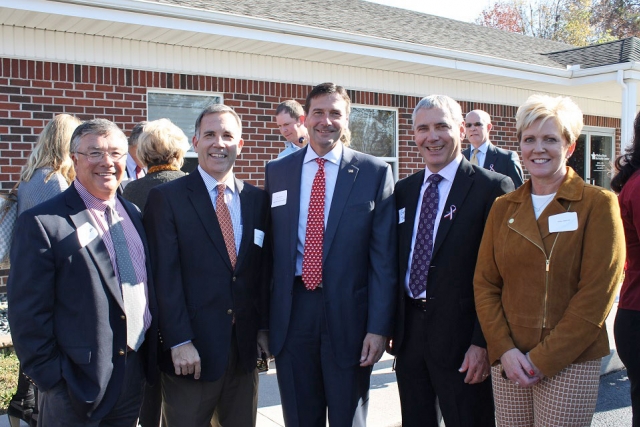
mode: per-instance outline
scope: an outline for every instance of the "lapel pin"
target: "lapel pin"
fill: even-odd
[[[448,212],[444,217],[444,218],[448,218],[449,220],[453,220],[453,216],[456,211],[456,207],[455,205],[451,205]]]
[[[495,172],[494,165],[492,164],[489,165],[489,170]]]
[[[354,170],[352,169],[348,169],[348,173],[354,173]]]

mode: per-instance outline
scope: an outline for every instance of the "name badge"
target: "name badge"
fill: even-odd
[[[398,224],[401,224],[405,222],[405,218],[406,210],[405,208],[401,208],[400,210],[399,208],[398,215],[399,219],[398,220]]]
[[[81,225],[76,231],[78,238],[79,243],[81,247],[84,247],[96,238],[99,234],[97,230],[88,222]]]
[[[254,229],[254,244],[262,248],[263,246],[264,239],[265,233],[262,231],[258,229]]]
[[[272,194],[272,202],[271,206],[272,208],[280,206],[286,205],[287,199],[287,190],[283,190]]]
[[[578,218],[576,212],[568,212],[560,214],[549,216],[549,232],[562,232],[573,231],[577,230],[578,226]]]

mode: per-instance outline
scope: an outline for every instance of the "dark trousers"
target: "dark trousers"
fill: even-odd
[[[141,427],[160,427],[162,396],[161,382],[157,381],[155,385],[152,386],[147,383],[144,387],[142,406],[140,410],[139,423]]]
[[[294,289],[291,318],[284,348],[276,357],[277,377],[280,391],[285,423],[286,427],[325,427],[328,409],[329,424],[334,427],[365,426],[368,406],[368,395],[371,367],[362,368],[357,365],[346,368],[341,367],[336,363],[327,330],[322,292],[321,288],[311,291],[306,290],[301,281],[297,280]]]
[[[426,330],[426,314],[418,308],[408,305],[406,307],[404,340],[398,354],[396,362],[396,372],[401,404],[402,422],[403,427],[438,427],[436,404],[437,398],[446,427],[495,427],[494,407],[490,381],[486,380],[479,384],[464,384],[465,373],[460,373],[456,367],[444,366],[433,359],[430,352]]]
[[[626,367],[628,377],[630,381],[630,386],[633,420],[633,427],[640,427],[640,311],[623,309],[618,308],[614,326],[614,332],[617,351],[620,358]]]
[[[126,362],[125,375],[120,394],[114,406],[106,416],[99,420],[89,420],[82,414],[78,414],[69,396],[66,382],[62,380],[49,390],[39,392],[39,412],[38,427],[136,427],[142,398],[142,389],[144,382],[144,373],[140,356],[135,352],[128,352]]]

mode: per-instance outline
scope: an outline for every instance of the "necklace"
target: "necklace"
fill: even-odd
[[[551,193],[553,194],[545,195],[541,196],[532,194],[532,198],[533,206],[536,217],[541,213],[552,200],[555,197],[556,193]]]

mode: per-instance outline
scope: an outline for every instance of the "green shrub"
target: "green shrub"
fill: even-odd
[[[4,349],[0,349],[0,414],[5,414],[10,401],[16,390],[19,370],[19,363],[15,354],[11,348],[6,348]]]

